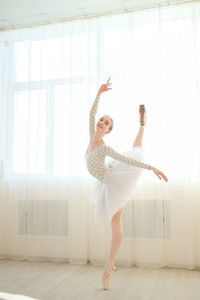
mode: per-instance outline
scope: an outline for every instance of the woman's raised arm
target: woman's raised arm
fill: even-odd
[[[110,76],[106,84],[102,84],[97,94],[94,102],[91,108],[90,113],[89,128],[90,138],[90,142],[91,142],[93,137],[95,133],[95,118],[99,102],[101,94],[111,89],[110,85],[112,84],[108,81],[110,81]]]

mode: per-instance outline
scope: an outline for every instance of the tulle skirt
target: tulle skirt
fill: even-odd
[[[144,170],[144,169],[137,167],[132,166],[113,159],[109,164],[111,168],[111,172],[104,178],[103,182],[96,180],[91,200],[95,205],[95,224],[101,220],[106,220],[111,222],[113,215],[119,210],[124,207],[133,195],[135,191],[139,177]],[[144,150],[140,147],[133,147],[131,150],[121,153],[122,154],[140,161],[142,161],[144,157]]]

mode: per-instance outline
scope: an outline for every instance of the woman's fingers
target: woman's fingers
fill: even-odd
[[[111,87],[106,86],[105,89],[106,91],[112,89]]]
[[[111,77],[109,77],[106,84],[108,86],[110,86],[112,83],[109,82]]]
[[[162,172],[160,172],[161,175],[163,179],[164,179],[167,183],[168,179],[164,173]]]
[[[113,88],[109,87],[113,84],[109,82],[110,80],[110,76],[109,79],[107,81],[106,86],[106,90],[109,90]]]
[[[163,174],[163,177],[166,182],[168,182],[168,178]]]
[[[159,174],[157,174],[158,177],[161,181],[161,176],[160,178]]]
[[[163,178],[167,183],[168,181],[168,179],[164,173],[158,170],[155,170],[155,173],[160,180]]]

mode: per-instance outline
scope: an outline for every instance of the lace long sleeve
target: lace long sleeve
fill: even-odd
[[[95,118],[99,102],[100,98],[100,97],[101,96],[97,95],[93,104],[90,111],[89,129],[90,139],[90,143],[95,133]]]
[[[105,154],[115,159],[127,164],[137,167],[147,169],[151,170],[150,169],[150,165],[146,164],[142,162],[129,157],[123,155],[114,150],[112,147],[106,145],[105,150]]]

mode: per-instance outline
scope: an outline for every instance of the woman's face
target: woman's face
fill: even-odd
[[[99,120],[96,125],[96,130],[104,134],[109,133],[110,131],[110,127],[112,124],[112,120],[107,116],[102,116]]]

